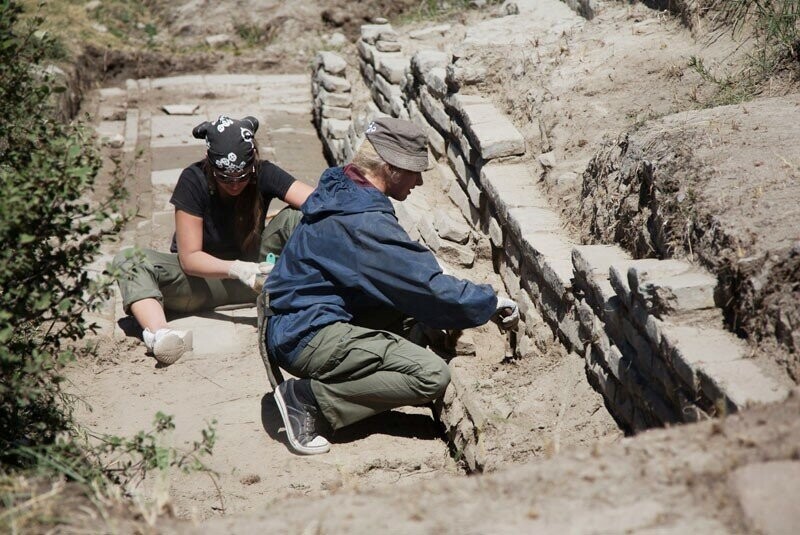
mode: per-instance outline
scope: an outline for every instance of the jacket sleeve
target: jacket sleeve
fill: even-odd
[[[369,225],[360,226],[359,231],[354,237],[358,245],[357,268],[360,287],[372,296],[433,328],[452,329],[473,327],[486,323],[495,311],[497,299],[491,285],[480,285],[444,274],[432,253],[425,246],[411,240],[392,215],[384,214],[370,216]]]

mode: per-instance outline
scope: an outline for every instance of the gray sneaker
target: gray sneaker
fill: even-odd
[[[290,379],[278,385],[275,391],[275,400],[281,414],[289,441],[291,447],[298,453],[306,455],[322,454],[330,451],[330,443],[323,437],[318,434],[317,425],[317,420],[320,416],[316,407],[302,402],[295,393],[295,379]]]

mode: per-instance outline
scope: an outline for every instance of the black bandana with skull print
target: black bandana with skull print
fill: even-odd
[[[195,138],[206,140],[208,160],[217,168],[226,173],[240,173],[252,162],[254,155],[254,136],[260,124],[256,118],[249,116],[241,120],[237,120],[221,114],[214,122],[205,121],[193,129],[192,133]]]

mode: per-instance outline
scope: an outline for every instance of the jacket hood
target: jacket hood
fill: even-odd
[[[360,186],[347,177],[341,167],[336,167],[327,169],[320,178],[318,186],[301,207],[302,214],[310,220],[317,220],[333,214],[361,214],[367,212],[382,212],[394,214],[394,209],[388,197],[375,188]]]

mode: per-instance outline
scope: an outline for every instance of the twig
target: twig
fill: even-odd
[[[225,507],[223,495],[214,475],[211,471],[206,471],[206,472],[214,485],[218,495],[220,502],[220,507],[223,515],[226,514],[226,507]]]

